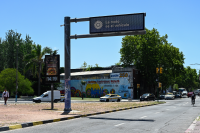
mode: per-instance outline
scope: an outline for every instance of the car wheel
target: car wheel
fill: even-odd
[[[41,103],[41,100],[39,100],[34,103]]]
[[[109,102],[109,99],[107,99],[106,102]]]
[[[54,103],[57,103],[59,101],[56,99],[55,98]]]
[[[155,98],[152,100],[155,101]]]
[[[117,102],[120,102],[120,99],[118,99]]]

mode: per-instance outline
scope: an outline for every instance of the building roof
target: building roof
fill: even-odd
[[[112,73],[112,70],[100,70],[98,71],[87,71],[79,72],[75,72],[71,73],[71,76],[75,76],[84,75],[90,75],[103,74],[108,74]],[[65,75],[65,73],[61,73],[60,75]]]

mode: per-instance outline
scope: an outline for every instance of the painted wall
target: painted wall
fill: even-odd
[[[74,97],[79,97],[81,96],[81,92],[83,92],[83,93],[86,97],[90,98],[95,97],[93,98],[98,98],[105,95],[110,93],[114,94],[118,94],[119,95],[123,98],[132,98],[133,96],[133,92],[130,91],[132,90],[127,88],[131,85],[130,84],[129,81],[125,78],[117,78],[113,79],[92,79],[82,80],[87,82],[86,83],[86,84],[82,86],[81,84],[81,80],[71,80],[71,96]]]

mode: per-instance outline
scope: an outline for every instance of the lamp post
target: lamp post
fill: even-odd
[[[18,48],[19,44],[16,44],[17,48],[17,55],[16,68],[16,97],[15,102],[17,102],[17,96],[18,82]]]

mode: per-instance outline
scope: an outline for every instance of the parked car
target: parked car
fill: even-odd
[[[151,100],[155,101],[155,95],[151,93],[146,93],[141,96],[140,97],[140,101],[146,101],[144,100],[148,101]]]
[[[170,99],[174,100],[175,99],[175,95],[173,93],[169,93],[165,95],[165,100]]]
[[[192,96],[193,92],[188,92],[187,97],[188,95],[188,98]]]
[[[100,97],[100,102],[116,102],[114,101],[119,102],[120,102],[122,98],[120,98],[122,97],[116,94],[108,94],[102,97]]]
[[[33,98],[33,102],[37,103],[44,102],[51,102],[51,91],[46,91],[48,92],[44,92],[41,96]],[[60,91],[56,90],[53,91],[54,95],[53,93],[54,96],[53,99],[54,97],[53,101],[56,102],[60,101],[61,99]]]
[[[162,93],[159,95],[159,99],[165,99],[165,95],[166,94]]]
[[[182,93],[182,97],[187,97],[188,92],[187,91],[183,91]]]
[[[175,96],[175,98],[182,98],[182,96],[180,92],[177,92]]]
[[[199,91],[197,90],[193,92],[196,94],[194,95],[198,95],[199,93]]]

